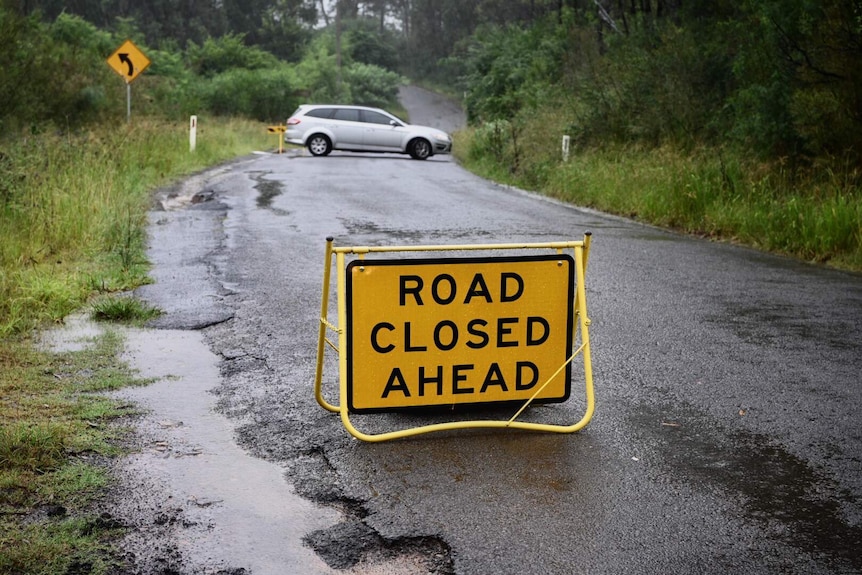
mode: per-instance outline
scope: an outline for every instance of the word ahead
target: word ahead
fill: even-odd
[[[573,333],[574,260],[571,256],[561,254],[477,259],[357,260],[347,265],[347,389],[349,410],[355,412],[385,411],[414,407],[526,401],[565,364],[566,365],[533,401],[546,403],[564,401],[569,397],[571,373],[567,360],[571,352]]]

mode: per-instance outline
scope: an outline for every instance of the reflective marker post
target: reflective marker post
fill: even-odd
[[[335,247],[332,238],[327,238],[314,396],[322,407],[340,415],[345,428],[358,439],[375,442],[438,431],[473,428],[510,428],[570,434],[586,426],[595,409],[584,280],[591,238],[587,233],[583,241],[524,244],[499,244],[447,246]],[[517,407],[511,419],[455,421],[371,434],[359,431],[350,419],[351,414],[397,411],[419,407],[453,408],[484,404]],[[572,362],[579,357],[583,360],[586,409],[580,421],[567,425],[532,422],[519,419],[530,404],[564,402],[569,396]],[[530,251],[530,255],[494,257],[382,260],[365,257],[375,253],[478,251],[497,252]],[[324,359],[327,346],[338,354],[339,401],[337,406],[323,398]],[[337,272],[337,324],[328,320],[333,255]],[[337,342],[327,337],[331,331],[337,334]],[[355,256],[348,265],[347,256]]]
[[[196,148],[197,117],[196,115],[191,115],[190,120],[189,145],[190,152],[195,152]]]

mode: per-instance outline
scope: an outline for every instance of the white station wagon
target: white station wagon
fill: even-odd
[[[305,146],[313,156],[324,156],[335,150],[358,152],[384,152],[409,154],[414,159],[424,160],[435,154],[447,154],[451,152],[452,140],[446,132],[430,127],[407,124],[395,116],[381,109],[360,106],[338,105],[300,105],[287,121],[285,142]]]

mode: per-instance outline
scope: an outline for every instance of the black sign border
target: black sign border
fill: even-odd
[[[423,265],[461,265],[518,262],[553,261],[565,260],[568,264],[567,325],[566,349],[571,353],[574,340],[574,324],[575,264],[572,254],[542,254],[534,255],[487,257],[435,258],[370,259],[364,258],[351,261],[346,267],[346,323],[347,349],[345,349],[347,365],[347,404],[348,412],[358,414],[410,412],[425,412],[463,410],[480,407],[491,408],[514,405],[521,406],[525,400],[500,401],[496,402],[475,402],[451,404],[437,404],[425,406],[410,406],[367,408],[356,408],[353,404],[353,293],[352,276],[351,272],[353,267]],[[565,392],[561,397],[541,399],[537,398],[531,403],[536,404],[561,403],[567,401],[571,393],[571,381],[572,363],[568,362],[565,369]]]

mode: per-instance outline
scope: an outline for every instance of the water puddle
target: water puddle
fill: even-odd
[[[127,458],[127,481],[159,484],[168,498],[154,502],[158,509],[155,520],[175,525],[177,549],[193,573],[212,565],[246,569],[254,573],[300,572],[314,574],[331,572],[324,562],[301,541],[311,528],[324,528],[340,521],[338,512],[315,505],[295,494],[283,477],[284,471],[277,465],[250,456],[234,444],[232,424],[213,410],[214,398],[209,392],[219,384],[218,360],[205,345],[199,332],[164,330],[131,330],[127,330],[126,361],[145,378],[154,378],[156,382],[146,387],[124,390],[118,394],[150,412],[140,426],[146,443],[140,451]]]
[[[140,573],[208,573],[226,575],[281,575],[285,573],[365,575],[420,575],[429,573],[426,547],[415,541],[380,542],[372,532],[364,546],[332,536],[346,525],[344,512],[308,500],[295,492],[280,465],[250,456],[234,442],[235,424],[214,410],[216,398],[211,392],[219,385],[219,359],[205,345],[201,331],[119,328],[125,339],[124,361],[152,384],[112,393],[120,400],[136,405],[144,415],[134,421],[135,450],[117,462],[115,472],[119,483],[116,495],[108,505],[111,514],[128,529],[121,546],[125,555]],[[42,346],[53,351],[81,351],[103,332],[102,326],[81,315],[67,318],[64,327],[43,333]]]

